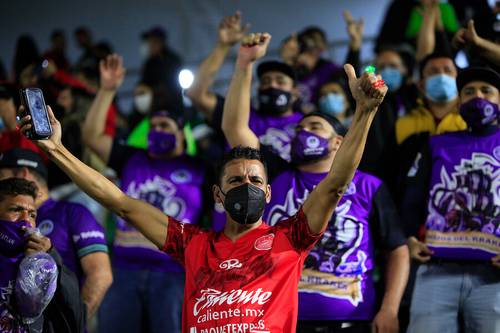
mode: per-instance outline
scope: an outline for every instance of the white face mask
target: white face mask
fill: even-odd
[[[137,111],[142,114],[146,114],[150,109],[152,104],[153,95],[149,93],[145,93],[145,94],[136,95],[134,98],[134,105]]]

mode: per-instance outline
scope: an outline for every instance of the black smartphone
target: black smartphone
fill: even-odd
[[[38,88],[28,88],[20,90],[21,101],[24,107],[24,114],[21,116],[31,115],[31,129],[26,134],[29,139],[33,140],[46,139],[52,135],[52,128],[49,120],[47,108],[43,96],[42,90]]]

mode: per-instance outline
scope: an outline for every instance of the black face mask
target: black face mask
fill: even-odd
[[[270,115],[280,115],[284,113],[288,110],[291,103],[291,93],[286,91],[274,88],[267,88],[269,89],[259,90],[258,94],[259,106],[259,112]]]
[[[224,206],[225,209],[229,214],[233,220],[240,224],[252,224],[258,221],[263,214],[266,201],[266,196],[265,192],[256,186],[248,183],[234,188],[225,193],[221,190],[221,192],[225,195]]]

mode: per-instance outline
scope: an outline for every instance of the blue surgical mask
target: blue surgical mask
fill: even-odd
[[[402,74],[398,69],[391,67],[387,67],[382,70],[381,70],[380,74],[388,87],[389,91],[392,92],[396,91],[401,87],[403,79],[403,75]]]
[[[441,103],[449,102],[456,98],[458,94],[455,78],[448,75],[442,74],[439,74],[428,77],[425,82],[425,93],[427,98],[434,102]]]
[[[344,98],[341,94],[335,93],[330,93],[320,98],[319,103],[319,107],[320,111],[326,114],[335,115],[342,113],[345,109],[345,103]]]

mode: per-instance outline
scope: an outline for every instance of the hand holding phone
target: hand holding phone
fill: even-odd
[[[29,115],[31,119],[30,120],[31,128],[25,132],[28,139],[35,140],[46,139],[52,135],[52,128],[49,120],[48,113],[41,89],[37,88],[27,88],[25,89],[21,89],[20,93],[21,97],[21,101],[24,107],[24,114],[20,115],[23,117]]]

